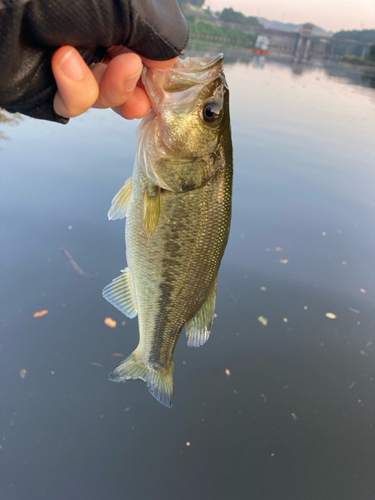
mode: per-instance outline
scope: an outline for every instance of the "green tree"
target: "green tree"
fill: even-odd
[[[371,61],[375,61],[375,44],[371,46],[369,50],[369,58]]]
[[[341,30],[341,31],[334,34],[333,37],[337,39],[349,39],[356,40],[360,42],[371,42],[375,43],[375,29],[370,29],[366,30]]]
[[[220,13],[220,18],[222,21],[248,25],[262,26],[261,25],[256,17],[248,16],[249,17],[245,16],[242,12],[236,11],[232,8],[226,8]]]

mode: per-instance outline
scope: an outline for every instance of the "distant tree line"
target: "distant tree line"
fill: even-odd
[[[233,10],[233,8],[225,8],[220,15],[220,20],[225,22],[229,22],[247,25],[262,26],[256,17],[250,16],[246,16],[242,13],[238,11]]]
[[[334,34],[333,37],[337,39],[349,39],[356,40],[360,42],[371,42],[375,43],[375,29],[368,29],[366,30],[342,30]]]

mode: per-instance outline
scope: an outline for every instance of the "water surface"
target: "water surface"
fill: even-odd
[[[171,411],[156,403],[143,383],[112,384],[106,376],[122,359],[111,354],[130,354],[138,342],[137,320],[129,320],[102,298],[101,291],[125,266],[124,221],[108,222],[106,215],[112,197],[132,172],[137,122],[126,122],[113,113],[93,110],[65,126],[26,119],[17,127],[1,127],[11,140],[1,142],[1,420],[1,500],[95,500],[184,499],[329,500],[371,500],[375,487],[374,463],[375,401],[375,151],[375,77],[367,69],[335,64],[295,65],[290,61],[252,59],[248,52],[227,53],[226,73],[230,89],[235,160],[235,176],[232,231],[219,276],[217,315],[209,342],[198,349],[187,348],[183,334],[175,352],[175,403]],[[92,279],[77,274],[60,251],[63,246],[82,269],[98,276]],[[103,324],[107,316],[117,321],[116,329]],[[33,318],[34,312],[48,310],[46,316]],[[266,327],[257,320],[260,315],[267,319]]]

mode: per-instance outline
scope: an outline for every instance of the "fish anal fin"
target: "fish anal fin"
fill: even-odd
[[[193,317],[187,321],[186,326],[187,345],[191,347],[198,347],[204,344],[208,340],[213,322],[216,302],[217,290],[217,277],[204,303]]]
[[[123,382],[140,379],[146,383],[149,391],[160,403],[167,407],[171,407],[173,403],[174,388],[173,383],[173,361],[166,367],[161,367],[156,369],[145,362],[141,357],[138,348],[109,375],[109,380],[116,382]]]
[[[151,189],[146,189],[144,194],[143,217],[143,221],[144,229],[147,235],[147,239],[150,240],[154,233],[156,228],[159,221],[160,213],[160,189],[157,185]]]
[[[137,314],[137,311],[132,294],[130,283],[129,269],[127,268],[122,271],[123,274],[116,278],[108,285],[104,288],[103,292],[103,296],[105,299],[130,318],[134,318]]]
[[[121,219],[125,217],[129,206],[130,202],[132,187],[132,177],[130,177],[115,196],[112,201],[110,209],[108,213],[108,219],[111,220]]]

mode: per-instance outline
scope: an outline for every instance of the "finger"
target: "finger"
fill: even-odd
[[[119,106],[128,100],[132,94],[142,73],[142,61],[140,57],[133,53],[125,53],[117,56],[110,60],[106,68],[104,73],[101,73],[99,96],[97,101],[93,107],[107,108]],[[95,67],[93,71],[95,76]],[[101,72],[101,68],[98,69]]]
[[[86,111],[94,104],[98,97],[99,93],[99,88],[96,80],[91,71],[82,58],[76,49],[70,46],[63,46],[56,51],[52,59],[52,68],[58,89],[54,99],[54,108],[56,113],[61,116],[69,118],[82,114]]]
[[[113,110],[124,118],[131,120],[137,118],[141,118],[145,116],[149,111],[151,107],[150,101],[145,91],[141,88],[137,86],[134,91],[130,97],[125,103],[120,106],[114,107]]]

